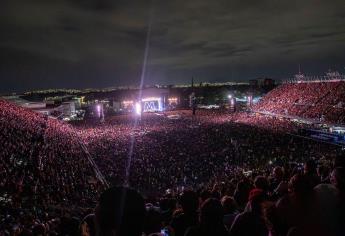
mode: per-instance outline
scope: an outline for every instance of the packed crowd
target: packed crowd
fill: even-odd
[[[324,228],[317,231],[342,235],[342,229],[337,222],[341,218],[336,209],[342,209],[343,199],[344,184],[343,159],[339,159],[339,148],[291,136],[282,132],[293,127],[290,122],[266,117],[246,115],[230,115],[213,111],[198,111],[194,118],[189,111],[182,111],[175,114],[144,114],[140,120],[129,116],[123,116],[107,120],[103,123],[81,122],[73,127],[31,112],[0,100],[0,144],[0,161],[1,215],[0,232],[6,235],[136,235],[156,233],[163,235],[255,235],[288,235],[296,235],[300,232],[311,232],[308,224],[324,220]],[[94,169],[85,156],[86,148],[110,185],[129,185],[141,193],[139,194],[125,188],[119,192],[130,191],[136,200],[143,198],[146,207],[141,211],[142,206],[129,203],[129,208],[137,206],[140,212],[134,216],[124,212],[120,223],[117,206],[127,206],[120,201],[108,201],[119,196],[118,189],[108,190],[99,197],[104,189],[95,176]],[[334,221],[324,215],[306,210],[321,210],[310,203],[327,208],[327,213],[337,216]],[[319,203],[315,203],[321,196],[334,197]],[[311,221],[300,221],[295,217],[307,218]],[[98,207],[93,210],[99,198]]]
[[[117,187],[106,190],[101,196],[94,212],[83,219],[80,228],[84,235],[127,235],[140,236],[144,235],[157,236],[173,235],[180,236],[211,236],[215,235],[224,236],[256,235],[263,236],[286,235],[290,236],[315,235],[319,236],[344,235],[345,205],[344,201],[345,179],[344,159],[335,159],[332,171],[326,171],[311,160],[306,161],[300,168],[292,168],[288,165],[273,168],[271,172],[256,172],[247,176],[237,175],[225,182],[217,183],[207,188],[186,189],[178,193],[167,192],[158,199],[146,199],[140,194],[134,190],[122,187]]]
[[[59,122],[18,107],[0,99],[0,192],[1,218],[0,235],[2,235],[4,228],[17,229],[33,224],[37,220],[49,220],[53,219],[47,212],[54,214],[63,211],[67,212],[72,209],[88,206],[94,202],[101,187],[94,177],[95,175],[92,167],[86,159],[70,127]]]
[[[314,82],[292,83],[284,84],[269,92],[258,104],[253,107],[254,110],[301,117],[322,120],[337,123],[345,123],[344,109],[345,99],[344,101],[345,93],[345,81],[329,81],[327,82]]]

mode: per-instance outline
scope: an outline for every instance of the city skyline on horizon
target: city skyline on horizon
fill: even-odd
[[[165,87],[168,86],[172,86],[177,87],[184,86],[188,87],[191,83],[191,79],[194,78],[194,85],[198,87],[201,83],[203,86],[207,85],[216,85],[214,84],[224,85],[233,83],[234,85],[239,84],[249,84],[251,80],[273,79],[277,83],[281,83],[285,81],[289,81],[295,79],[295,77],[299,72],[308,78],[315,78],[320,77],[320,78],[325,76],[327,72],[340,72],[341,75],[344,76],[344,71],[336,70],[332,70],[330,69],[323,74],[315,75],[317,74],[307,74],[303,72],[303,70],[298,71],[293,75],[289,77],[281,78],[274,78],[266,76],[255,77],[242,80],[241,79],[235,80],[211,81],[200,81],[194,77],[190,78],[190,81],[185,83],[167,84],[160,83],[152,84],[143,84],[144,88],[159,86]],[[50,87],[34,88],[26,90],[0,91],[0,95],[3,94],[21,94],[39,91],[58,90],[77,90],[81,91],[94,90],[106,90],[131,88],[132,89],[140,87],[140,84],[125,84],[123,85],[114,86],[92,87]]]

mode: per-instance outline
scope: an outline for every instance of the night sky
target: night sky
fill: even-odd
[[[145,84],[166,84],[189,83],[193,75],[198,82],[242,81],[259,77],[287,78],[296,73],[300,64],[304,74],[322,74],[330,68],[345,73],[345,0],[168,0],[140,0],[0,0],[0,92],[19,91],[47,88],[75,88],[106,87],[122,85],[139,85],[148,26],[151,21],[151,35]]]

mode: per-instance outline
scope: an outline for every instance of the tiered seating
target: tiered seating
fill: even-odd
[[[69,204],[80,204],[94,196],[94,187],[89,184],[90,178],[94,177],[94,172],[84,155],[81,148],[70,127],[55,120],[48,119],[43,116],[19,107],[0,99],[0,177],[1,197],[6,199],[16,206],[26,207],[30,206],[34,203],[41,206],[46,207],[52,204],[60,203]]]
[[[324,119],[329,122],[341,123],[345,122],[344,110],[345,98],[344,99],[345,91],[345,81],[329,81],[327,82],[308,82],[284,84],[273,90],[264,97],[258,104],[254,106],[254,110],[258,111],[275,113],[276,114],[281,114],[316,119]]]

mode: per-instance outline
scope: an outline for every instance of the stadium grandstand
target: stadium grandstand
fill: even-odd
[[[284,115],[292,117],[293,116],[308,119],[337,124],[345,124],[345,82],[344,77],[337,73],[335,74],[329,74],[328,76],[321,78],[314,78],[304,77],[285,83],[269,92],[260,102],[253,107],[253,111],[258,112],[269,113],[275,115]]]

